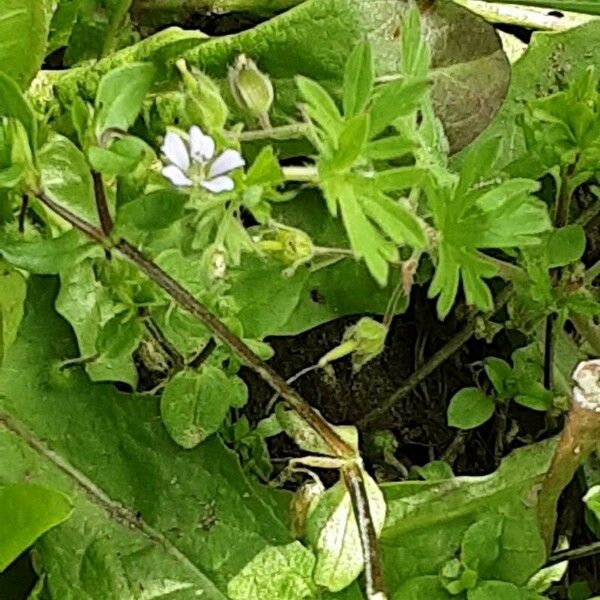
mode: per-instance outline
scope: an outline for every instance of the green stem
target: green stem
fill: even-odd
[[[318,172],[315,166],[288,166],[282,168],[284,179],[287,181],[291,181],[311,183],[315,184],[319,182]]]
[[[591,317],[573,313],[569,315],[569,319],[574,326],[578,333],[591,347],[596,354],[600,356],[600,327],[596,325]]]
[[[587,285],[592,285],[596,278],[600,277],[600,261],[597,261],[594,265],[587,269],[584,275],[584,283]]]
[[[244,131],[241,132],[238,137],[239,140],[245,142],[269,139],[278,140],[298,139],[306,136],[308,127],[305,123],[295,123],[293,124],[263,129]]]

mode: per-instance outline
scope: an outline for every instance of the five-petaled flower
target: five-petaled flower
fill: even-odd
[[[192,126],[189,131],[189,140],[187,144],[178,133],[168,132],[165,136],[161,149],[170,164],[163,167],[162,174],[174,185],[178,187],[189,187],[198,184],[210,192],[217,193],[234,190],[234,181],[228,174],[235,169],[243,166],[245,162],[237,150],[227,149],[215,157],[215,141],[209,136],[204,134],[198,126]]]

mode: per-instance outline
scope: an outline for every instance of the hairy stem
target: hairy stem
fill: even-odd
[[[358,422],[358,427],[363,428],[368,427],[374,423],[392,409],[396,404],[410,393],[433,372],[468,341],[475,334],[476,328],[476,322],[473,320],[442,347],[419,369],[412,374],[405,382],[405,383],[389,396],[383,403],[383,404],[366,415]],[[512,289],[508,286],[499,296],[494,312],[496,312],[506,305],[512,293]]]
[[[263,140],[282,140],[295,139],[305,137],[308,128],[306,124],[302,123],[295,123],[293,124],[262,129],[242,131],[237,137],[241,141],[245,142]]]
[[[288,166],[282,168],[283,176],[286,181],[291,181],[311,183],[317,184],[318,180],[318,173],[315,166]]]
[[[209,329],[214,337],[229,347],[247,366],[251,368],[301,416],[331,450],[332,454],[347,460],[342,472],[355,512],[355,516],[361,537],[365,561],[365,576],[375,593],[368,596],[374,600],[385,600],[379,545],[375,531],[362,474],[358,465],[355,450],[343,440],[322,416],[271,367],[258,356],[199,301],[157,265],[146,257],[126,240],[122,239],[110,247],[133,264],[147,276],[183,309],[195,317]],[[78,230],[105,247],[110,246],[110,242],[101,230],[84,221],[65,208],[57,204],[41,191],[35,195],[45,206],[56,213]]]
[[[588,316],[573,313],[569,315],[569,319],[574,326],[578,333],[591,347],[596,354],[600,355],[600,327],[594,323],[593,318]]]

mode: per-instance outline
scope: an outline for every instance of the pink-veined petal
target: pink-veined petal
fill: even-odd
[[[178,167],[184,172],[188,171],[190,164],[190,157],[186,146],[182,138],[177,134],[173,132],[167,132],[164,139],[164,142],[161,148],[167,159],[174,165]]]
[[[189,132],[190,154],[193,160],[199,161],[210,160],[214,156],[215,148],[215,142],[210,136],[204,135],[198,126],[192,126]]]
[[[227,191],[232,191],[234,188],[234,182],[230,177],[226,176],[219,176],[212,179],[204,181],[201,184],[204,188],[213,193],[219,193]]]
[[[168,179],[172,184],[178,187],[188,187],[192,185],[192,182],[185,174],[180,168],[174,165],[169,165],[162,168],[162,175]]]
[[[211,165],[209,171],[209,177],[211,178],[228,173],[233,170],[244,165],[245,161],[237,150],[227,149],[216,158]]]

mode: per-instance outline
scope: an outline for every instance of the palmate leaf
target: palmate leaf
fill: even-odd
[[[466,159],[464,177],[445,185],[440,185],[441,181],[433,178],[424,185],[435,224],[440,233],[436,271],[429,290],[429,297],[439,296],[437,307],[438,316],[442,319],[447,315],[455,300],[461,280],[467,303],[485,311],[492,310],[492,295],[484,279],[492,277],[497,273],[496,267],[478,250],[492,248],[524,248],[541,244],[540,235],[552,228],[546,205],[532,194],[540,187],[537,182],[526,179],[517,179],[505,181],[493,187],[471,187],[467,184],[477,182],[479,178],[474,171],[473,162]],[[486,162],[481,167],[484,173],[496,159],[497,152],[491,143],[489,150],[482,155]]]
[[[31,280],[24,322],[0,372],[0,484],[27,482],[57,489],[71,497],[75,508],[70,519],[46,534],[36,546],[39,570],[47,575],[43,584],[43,597],[56,600],[76,596],[100,600],[111,598],[176,598],[180,600],[199,598],[227,600],[227,584],[262,548],[291,542],[285,521],[287,499],[278,492],[259,488],[246,478],[233,454],[215,437],[191,451],[181,450],[170,438],[160,420],[157,402],[146,397],[121,395],[111,385],[91,384],[82,369],[58,370],[58,362],[78,352],[69,326],[53,312],[56,279],[35,277]]]

